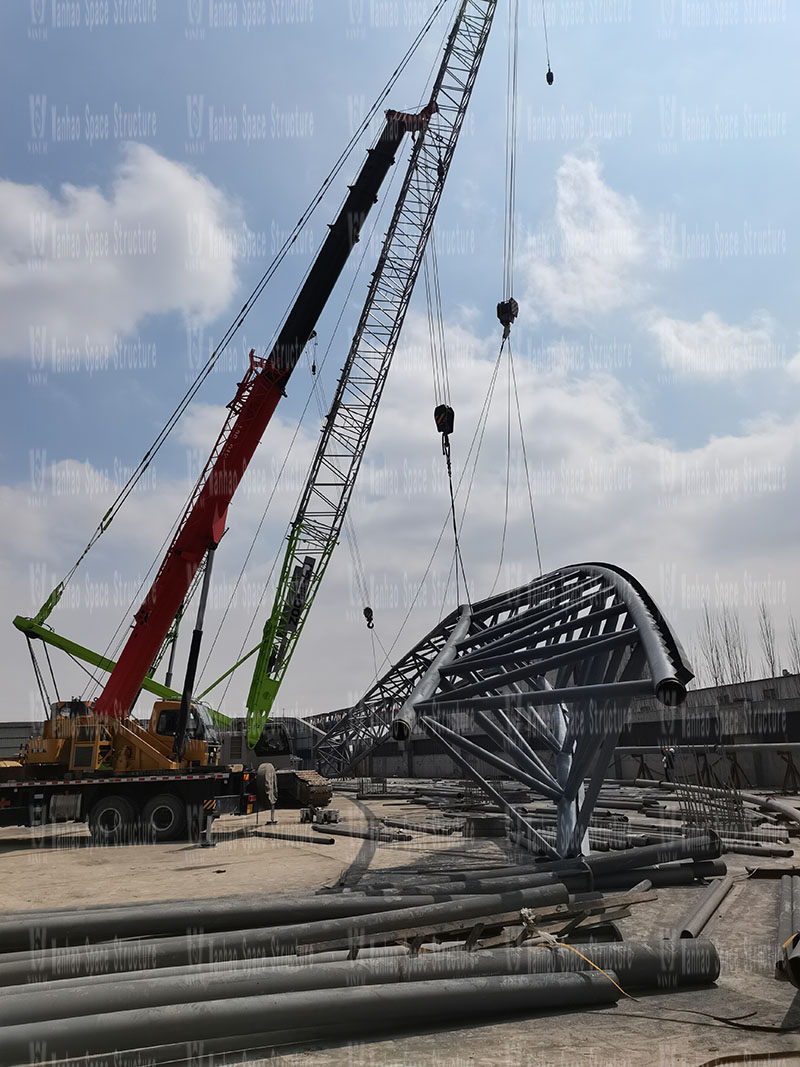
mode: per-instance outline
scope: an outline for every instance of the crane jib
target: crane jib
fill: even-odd
[[[339,381],[288,537],[288,543],[271,613],[267,619],[247,700],[248,745],[256,746],[339,536],[423,256],[497,6],[497,0],[463,0],[450,33],[425,116],[415,140],[408,167],[353,340]],[[315,569],[303,599],[297,624],[290,630],[282,624],[297,565],[309,558],[315,560]]]

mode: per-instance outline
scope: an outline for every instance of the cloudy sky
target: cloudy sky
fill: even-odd
[[[796,43],[800,9],[782,0],[545,0],[555,84],[548,88],[540,0],[521,0],[515,293],[522,309],[512,340],[544,571],[587,559],[613,562],[638,576],[691,648],[703,606],[735,605],[753,636],[753,671],[760,674],[754,605],[763,598],[774,618],[784,667],[787,620],[800,590],[797,544],[800,374]],[[41,709],[23,637],[10,626],[14,614],[33,614],[69,567],[298,218],[432,9],[432,0],[10,0],[0,8],[3,106],[0,118],[0,360],[3,643],[4,719],[37,718]],[[369,686],[384,646],[396,659],[456,604],[448,532],[425,575],[448,510],[434,406],[426,302],[420,285],[409,313],[350,510],[380,639],[372,644],[347,543],[337,549],[277,704],[288,712],[323,712],[352,702]],[[194,403],[114,523],[81,565],[50,622],[58,630],[102,652],[128,626],[144,579],[216,436],[251,347],[266,348],[368,145],[358,147]],[[301,365],[229,514],[229,530],[216,557],[208,651],[270,497],[270,505],[202,679],[208,684],[257,640],[273,596],[269,578],[366,292],[396,183],[372,213],[376,236],[347,269],[318,328],[318,378]],[[507,0],[502,0],[440,209],[436,235],[456,432],[451,444],[460,477],[500,345],[494,304],[502,296]],[[538,573],[515,412],[508,460],[508,363],[501,364],[464,524],[463,549],[473,599],[524,583]],[[455,5],[452,1],[391,93],[390,106],[410,110],[421,104]],[[81,693],[88,680],[69,660],[53,653],[61,697]],[[238,715],[250,680],[245,667],[227,690],[222,710]],[[508,471],[508,534],[500,562]]]

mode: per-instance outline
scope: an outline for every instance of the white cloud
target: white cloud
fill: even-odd
[[[787,362],[786,369],[790,377],[794,380],[800,383],[800,351]]]
[[[776,366],[782,361],[782,348],[774,339],[774,325],[764,312],[753,318],[751,324],[739,326],[726,323],[715,312],[704,312],[699,321],[692,322],[661,315],[655,316],[649,326],[650,333],[656,340],[663,364],[680,378],[714,381],[726,379],[737,380],[754,371]]]
[[[597,159],[566,155],[556,175],[556,199],[553,230],[529,238],[523,263],[528,283],[527,299],[535,309],[561,325],[584,322],[590,316],[607,313],[636,302],[643,292],[638,268],[647,254],[648,239],[641,223],[639,209],[634,199],[622,196],[604,183]]]
[[[638,577],[659,602],[682,639],[690,645],[704,599],[714,608],[731,601],[741,609],[744,625],[754,632],[754,604],[764,589],[780,636],[800,584],[794,517],[800,507],[800,420],[759,419],[693,450],[681,450],[654,434],[632,392],[611,375],[591,372],[579,379],[518,358],[515,365],[545,571],[592,558],[618,564]],[[351,505],[378,636],[387,649],[405,617],[447,517],[448,494],[427,364],[425,317],[411,313],[408,318]],[[35,484],[0,488],[3,513],[18,516],[0,575],[0,598],[14,614],[34,612],[82,549],[93,524],[107,506],[115,481],[99,482],[88,465],[62,459],[30,474]],[[189,488],[189,471],[183,477],[161,478],[132,499],[73,579],[72,590],[50,619],[55,628],[102,650],[126,608]],[[373,667],[371,638],[361,613],[365,604],[344,543],[336,550],[281,693],[278,707],[305,712],[330,710],[355,701],[370,684]],[[272,603],[272,587],[258,606],[275,552],[279,552],[318,434],[313,426],[301,432],[288,469],[285,489],[278,493],[203,680],[205,685],[233,663],[255,612],[256,620],[245,648],[255,644]],[[501,366],[462,538],[472,597],[487,597],[497,574],[505,503],[507,370]],[[268,430],[228,517],[230,529],[218,551],[203,656],[211,644],[295,426],[279,416]],[[457,416],[452,445],[456,481],[460,477],[492,371],[497,338],[482,339],[461,328],[448,329],[452,400]],[[496,590],[522,585],[537,573],[524,472],[512,407],[511,487],[506,550]],[[454,582],[448,582],[453,539],[448,525],[411,617],[392,654],[397,659],[455,606]],[[5,718],[34,714],[36,694],[30,669],[13,634],[0,650],[7,695]],[[224,409],[201,405],[181,433],[182,445],[203,460],[224,416]],[[222,710],[241,715],[250,678],[247,666],[235,676]],[[86,676],[60,656],[56,664],[65,690],[81,691]],[[185,662],[188,625],[177,663]]]
[[[25,357],[34,345],[79,345],[111,346],[117,336],[129,333],[147,315],[177,311],[198,322],[209,322],[224,309],[235,289],[236,236],[243,225],[237,208],[202,175],[165,158],[146,145],[128,143],[106,194],[97,188],[64,184],[56,197],[41,187],[0,180],[0,316],[4,322],[0,338],[0,356]]]

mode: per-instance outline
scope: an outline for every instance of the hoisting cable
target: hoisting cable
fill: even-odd
[[[421,594],[450,521],[450,513],[448,509],[430,557],[416,590],[403,619],[388,650],[385,654],[384,662],[389,663],[392,652],[398,643]],[[471,441],[465,462],[455,488],[455,494],[457,497],[469,467],[470,460],[480,431],[484,411],[491,402],[491,395],[493,391],[499,365],[499,355],[494,366],[492,377]],[[454,565],[451,562],[450,574]]]
[[[32,641],[30,635],[26,634],[27,643],[40,695],[42,699],[46,716],[50,717],[50,703],[43,677],[36,657]]]
[[[511,345],[508,337],[509,354],[507,360],[507,387],[506,438],[506,464],[504,510],[504,517],[500,552],[497,571],[489,595],[494,595],[495,589],[500,576],[504,557],[508,524],[511,442],[511,384],[512,380],[511,367]]]
[[[402,73],[427,35],[448,0],[439,0],[407,51],[357,128],[309,204],[300,217],[207,361],[176,407],[103,516],[83,551],[57,587],[62,590],[71,579],[83,559],[108,527],[167,439],[187,407],[209,375],[278,268],[340,171]]]
[[[513,290],[515,255],[516,171],[518,71],[519,17],[519,0],[509,0],[509,31],[506,106],[506,141],[505,164],[506,204],[504,231],[504,248],[502,293],[504,303],[513,299]]]
[[[76,657],[71,653],[67,651],[67,654],[70,660],[71,660],[89,676],[95,684],[99,684],[100,680]]]
[[[554,81],[554,76],[551,67],[550,60],[548,36],[545,5],[545,0],[542,0],[542,11],[544,36],[546,52],[547,66],[546,80],[548,85],[552,85]]]
[[[483,404],[463,472],[456,491],[460,490],[461,482],[469,467],[469,462],[477,438],[477,445],[458,528],[460,534],[463,528],[474,481],[487,423],[505,343],[503,338],[494,365],[491,380]],[[445,607],[455,558],[449,569],[442,605],[442,615]]]
[[[442,452],[445,458],[450,501],[450,514],[453,531],[456,574],[456,600],[460,604],[459,566],[463,579],[465,600],[471,603],[467,578],[459,536],[453,482],[450,437],[454,429],[454,411],[450,402],[449,377],[447,367],[447,356],[435,237],[433,229],[430,236],[429,252],[424,259],[424,271],[435,400],[434,416],[436,427],[442,436]]]
[[[533,533],[540,578],[543,572],[537,525],[526,449],[516,376],[510,339],[509,340],[509,362],[513,383],[522,454],[532,523]]]
[[[43,642],[45,655],[54,689],[56,702],[60,700],[57,683],[55,677],[49,652],[49,648],[46,642]]]

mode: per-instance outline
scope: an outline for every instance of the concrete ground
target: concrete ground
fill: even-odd
[[[379,1067],[505,1065],[528,1064],[566,1067],[579,1064],[630,1067],[748,1063],[793,1064],[800,1062],[800,992],[773,977],[780,880],[747,878],[746,866],[756,866],[755,858],[727,855],[729,872],[742,876],[704,933],[719,949],[723,971],[715,987],[622,999],[615,1007],[507,1020],[499,1023],[422,1031],[342,1045],[286,1050],[269,1061],[289,1067]],[[280,842],[257,836],[270,828],[263,816],[218,820],[213,850],[184,844],[94,848],[84,827],[68,825],[57,830],[0,829],[0,883],[5,910],[250,894],[305,893],[333,884],[341,877],[352,883],[379,870],[435,869],[486,866],[509,860],[505,841],[468,841],[459,835],[444,839],[416,833],[413,841],[385,845],[337,836],[335,845]],[[659,938],[685,914],[702,891],[701,887],[660,889],[658,901],[640,906],[620,924],[627,937]],[[393,802],[336,796],[343,826],[362,826],[368,817],[428,815],[428,809]],[[306,834],[295,810],[280,811],[277,830]],[[771,866],[792,869],[795,858],[763,861]]]

